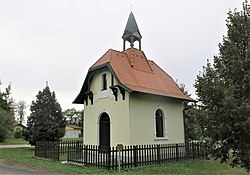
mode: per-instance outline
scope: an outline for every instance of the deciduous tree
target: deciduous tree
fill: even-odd
[[[64,111],[63,112],[64,117],[66,117],[68,121],[67,120],[68,124],[75,125],[81,127],[83,127],[83,120],[84,116],[83,111],[76,110],[75,108],[70,108],[72,109],[68,109]]]
[[[22,124],[24,121],[24,117],[26,113],[25,110],[26,110],[26,106],[27,106],[25,101],[19,101],[16,106],[17,119],[18,123]]]
[[[207,127],[206,134],[210,139],[207,140],[209,153],[216,158],[220,158],[222,162],[228,161],[232,152],[231,166],[240,166],[250,170],[250,91],[250,8],[248,3],[246,0],[243,4],[243,10],[239,11],[235,10],[228,13],[227,24],[228,31],[221,44],[219,44],[219,55],[214,57],[214,62],[212,63],[208,62],[201,73],[197,77],[195,85],[197,94],[203,105],[202,109],[203,111],[204,125]]]

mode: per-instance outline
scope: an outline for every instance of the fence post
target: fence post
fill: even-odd
[[[71,154],[70,149],[69,142],[67,142],[67,162],[69,162],[71,158]],[[65,149],[65,148],[64,147],[64,149]]]
[[[195,149],[194,142],[192,142],[192,151],[193,159],[195,159]]]
[[[46,160],[47,156],[47,142],[45,141],[43,141],[44,145],[44,149],[45,147],[44,152],[44,157]]]
[[[179,161],[179,153],[178,144],[176,144],[176,161]]]
[[[57,157],[58,155],[57,161],[61,160],[60,159],[60,141],[61,140],[57,141]]]
[[[76,147],[76,156],[77,154],[76,158],[79,159],[80,157],[80,144],[78,140],[77,140],[75,145]]]
[[[36,141],[35,144],[35,158],[37,155],[37,147],[38,141]]]
[[[88,151],[87,153],[88,147],[88,145],[85,145],[84,148],[84,164],[87,165],[87,155]],[[98,153],[97,156],[99,156]]]
[[[190,142],[186,142],[185,145],[185,156],[189,158],[190,156],[189,143]]]
[[[160,164],[161,162],[160,150],[160,146],[161,145],[157,144],[157,163]]]
[[[111,160],[111,147],[110,146],[106,149],[108,149],[107,157],[108,155],[107,160],[108,158],[107,162],[108,164],[107,169],[110,170]]]
[[[198,142],[197,145],[197,154],[199,158],[200,156],[200,142]]]
[[[134,167],[137,167],[138,165],[138,156],[137,151],[138,153],[137,148],[137,146],[133,146],[133,151],[134,163]]]

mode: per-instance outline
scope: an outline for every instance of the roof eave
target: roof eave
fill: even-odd
[[[165,95],[161,94],[153,93],[138,91],[131,91],[135,93],[140,93],[152,95],[160,96],[169,98],[177,100],[185,101],[192,102],[197,102],[197,101],[188,96],[181,98],[183,97],[177,97]]]

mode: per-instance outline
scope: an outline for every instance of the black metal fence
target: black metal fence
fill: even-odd
[[[59,161],[62,157],[66,157],[62,159],[65,160],[67,160],[68,151],[70,147],[74,148],[78,145],[83,143],[83,141],[80,141],[71,140],[67,141],[59,141],[55,142],[43,141],[37,141],[35,147],[35,156],[38,157],[55,160]]]
[[[139,145],[125,146],[120,150],[115,147],[102,147],[94,145],[85,145],[79,141],[70,141],[66,142],[56,142],[58,143],[50,142],[37,142],[36,147],[35,156],[57,160],[59,160],[60,155],[67,154],[67,162],[71,164],[86,166],[92,166],[100,168],[111,169],[118,169],[119,163],[122,169],[147,165],[154,164],[177,161],[185,159],[193,159],[200,158],[204,157],[205,153],[204,147],[202,143],[189,143],[185,144],[181,143],[177,144],[168,144],[146,145]]]
[[[111,147],[106,147],[104,152],[103,150],[104,148],[99,146],[93,145],[86,145],[80,144],[77,148],[69,149],[68,156],[68,163],[76,164],[80,165],[89,166],[94,166],[99,168],[112,169],[117,169],[119,165],[119,159],[120,161],[120,165],[122,169],[126,168],[135,167],[153,164],[158,164],[168,162],[177,161],[185,159],[192,159],[204,157],[205,153],[204,148],[201,143],[194,143],[186,144],[180,143],[182,144],[169,144],[147,145],[141,145],[125,146],[120,150],[114,147],[110,148]]]

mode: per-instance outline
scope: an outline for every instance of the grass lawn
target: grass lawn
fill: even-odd
[[[221,164],[217,161],[211,160],[191,160],[187,161],[182,161],[178,162],[147,166],[137,168],[133,168],[126,170],[122,170],[121,174],[157,174],[178,175],[185,175],[189,174],[194,175],[249,175],[244,169],[236,168],[232,168],[227,164]],[[86,167],[82,167],[64,164],[57,162],[42,159],[38,159],[34,157],[34,148],[10,148],[8,149],[0,149],[0,158],[4,158],[11,162],[16,162],[27,166],[45,170],[47,171],[68,174],[118,174],[118,171],[112,170],[109,171],[101,169]]]
[[[29,142],[24,140],[25,139],[7,139],[3,142],[0,142],[0,145],[10,145],[25,144],[29,144]]]
[[[7,139],[3,142],[0,142],[0,145],[14,145],[25,144],[29,144],[29,142],[24,140],[25,139]],[[81,137],[77,138],[64,138],[61,140],[66,141],[77,140],[81,141],[84,139]]]

